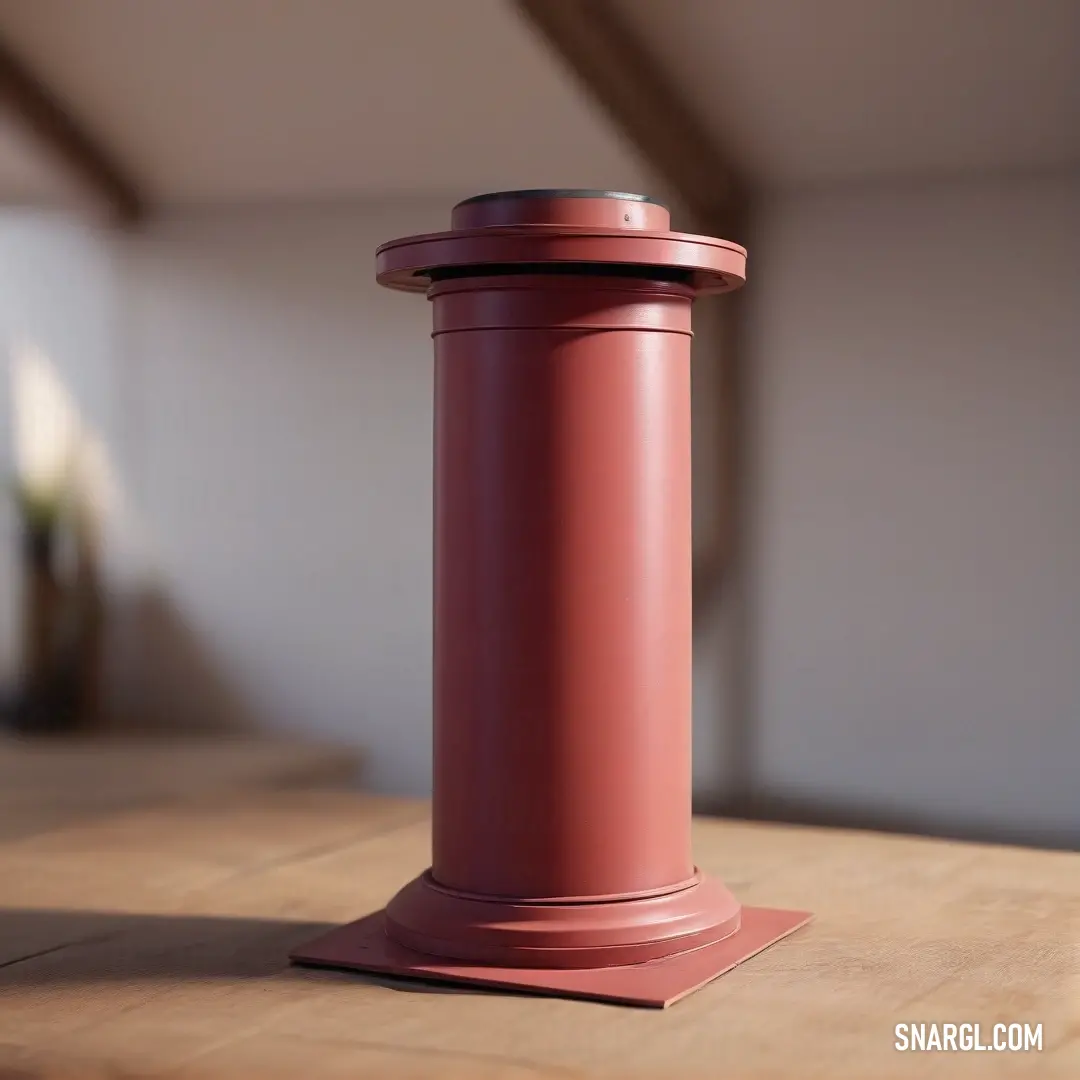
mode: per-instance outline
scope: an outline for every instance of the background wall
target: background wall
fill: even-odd
[[[813,806],[860,807],[903,822],[1075,836],[1080,830],[1080,652],[1080,250],[1080,184],[1076,175],[778,196],[766,206],[751,260],[756,420],[753,608],[758,768],[764,791]]]
[[[424,300],[385,292],[372,279],[372,251],[383,239],[443,227],[447,206],[435,200],[321,210],[184,214],[163,221],[125,250],[125,278],[131,309],[127,349],[137,358],[140,457],[135,489],[152,539],[155,578],[170,602],[173,628],[198,641],[246,711],[269,725],[362,745],[372,752],[368,780],[380,788],[421,792],[428,785],[430,726],[431,426],[430,314]]]
[[[123,417],[118,407],[121,376],[117,366],[116,338],[119,301],[112,248],[103,234],[62,214],[13,209],[0,213],[0,485],[0,675],[9,678],[18,661],[19,576],[17,572],[18,544],[13,500],[8,497],[16,462],[16,420],[13,397],[17,367],[29,364],[55,387],[66,410],[77,416],[88,455],[97,473],[104,472],[122,433]],[[120,550],[110,535],[108,552]]]
[[[1080,815],[1074,764],[1080,754],[1080,554],[1080,342],[1077,184],[1067,176],[781,195],[767,203],[752,250],[750,293],[755,442],[750,684],[758,776],[765,794],[805,807],[846,808],[925,827],[968,827],[1018,835],[1074,835]],[[0,221],[0,323],[8,351],[30,342],[55,370],[101,450],[106,476],[109,569],[115,603],[110,652],[114,711],[129,721],[221,727],[255,723],[363,744],[371,753],[368,781],[381,790],[425,791],[429,782],[431,409],[429,311],[423,301],[378,290],[371,279],[370,250],[383,238],[442,226],[447,198],[315,207],[178,211],[125,240],[43,214],[7,213]],[[700,620],[695,659],[695,782],[700,794],[723,793],[733,677],[731,612],[724,595]],[[695,528],[702,543],[715,525],[717,307],[701,307],[695,349]],[[11,666],[16,600],[11,561],[0,567],[0,657]],[[2,438],[0,468],[8,472],[11,439]]]
[[[119,238],[32,214],[12,219],[9,343],[18,341],[17,327],[39,344],[107,450],[110,494],[106,509],[112,608],[109,635],[109,701],[114,721],[123,726],[224,729],[254,724],[360,745],[370,753],[364,781],[377,789],[423,793],[430,785],[432,404],[430,311],[423,299],[380,290],[372,277],[372,251],[387,238],[445,228],[452,199],[445,196],[296,207],[192,209],[165,214],[140,234]],[[706,542],[716,520],[711,385],[717,358],[714,309],[703,309],[697,350],[695,418],[699,430],[697,536]],[[695,671],[698,784],[711,785],[719,771],[716,632],[707,620]],[[7,588],[7,647],[14,641],[15,590]]]

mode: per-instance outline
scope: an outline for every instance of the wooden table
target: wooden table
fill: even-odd
[[[576,1077],[827,1078],[962,1077],[1080,1078],[1080,856],[838,831],[702,820],[695,825],[700,865],[722,875],[746,902],[813,909],[816,923],[666,1011],[423,987],[348,974],[289,968],[283,959],[292,944],[376,907],[428,861],[429,812],[423,803],[343,793],[296,792],[250,795],[132,811],[0,841],[0,1075],[7,1077],[360,1077],[563,1078]],[[1042,1023],[1042,1053],[899,1053],[894,1048],[894,1025],[903,1021],[981,1023],[985,1039],[996,1021]]]
[[[224,791],[355,785],[361,765],[358,751],[291,738],[264,736],[138,736],[17,738],[5,735],[0,736],[0,839],[11,838],[99,815],[149,805],[197,799]]]

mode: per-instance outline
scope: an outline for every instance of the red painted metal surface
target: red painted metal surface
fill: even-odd
[[[689,837],[691,616],[690,457],[690,291],[687,286],[649,281],[528,275],[443,281],[429,290],[435,306],[435,705],[434,878],[443,885],[473,893],[534,900],[616,898],[683,888],[694,876]]]
[[[690,847],[691,747],[691,575],[690,376],[691,304],[697,295],[738,287],[745,275],[745,250],[724,241],[669,232],[668,210],[644,197],[613,193],[523,192],[480,197],[455,207],[452,232],[391,241],[376,253],[377,280],[391,288],[426,291],[433,304],[435,356],[435,509],[433,866],[390,901],[383,924],[386,935],[410,952],[519,970],[594,970],[663,961],[739,935],[741,907],[725,887],[695,870]]]
[[[412,951],[386,935],[381,911],[336,929],[295,951],[296,962],[317,966],[374,973],[433,982],[530,992],[554,996],[595,1000],[662,1009],[703,986],[804,926],[812,917],[806,912],[746,907],[740,931],[709,945],[645,964],[611,965],[587,969],[508,967],[490,963],[455,960]]]
[[[409,237],[383,244],[376,253],[376,273],[379,283],[395,289],[424,292],[441,270],[467,271],[484,265],[591,264],[621,273],[652,268],[662,277],[674,271],[684,274],[695,295],[730,291],[744,284],[746,251],[738,245],[718,239],[669,231],[670,218],[666,207],[640,196],[585,192],[587,198],[570,192],[544,193],[497,193],[465,201],[453,209],[453,231]]]

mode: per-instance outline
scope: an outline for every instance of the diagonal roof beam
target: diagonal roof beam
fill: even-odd
[[[136,184],[87,129],[10,48],[0,37],[0,106],[6,107],[48,147],[80,185],[105,202],[119,221],[126,224],[137,223],[145,215],[145,202]]]
[[[520,11],[607,112],[611,120],[693,214],[698,227],[738,240],[730,226],[742,224],[745,187],[732,165],[713,145],[712,137],[680,96],[652,55],[626,26],[609,0],[515,0]]]
[[[695,230],[745,243],[753,193],[645,45],[623,21],[611,0],[515,0],[518,9],[606,112],[612,121],[692,216]],[[720,508],[720,523],[704,551],[695,554],[693,573],[694,624],[722,598],[730,607],[733,619],[735,659],[726,729],[727,801],[738,807],[753,803],[755,742],[751,608],[746,590],[745,569],[747,539],[748,469],[746,449],[749,444],[745,351],[746,302],[739,291],[722,298],[722,322],[716,407],[720,454],[714,496]]]

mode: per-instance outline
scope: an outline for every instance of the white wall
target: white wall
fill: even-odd
[[[0,216],[0,688],[10,684],[18,658],[19,577],[17,571],[17,524],[9,488],[15,474],[14,417],[12,406],[12,372],[17,356],[29,349],[49,368],[86,431],[110,460],[123,434],[123,418],[117,407],[119,379],[116,333],[119,306],[111,247],[100,232],[59,215],[10,209]],[[108,536],[110,551],[119,549],[118,537]]]
[[[371,753],[367,778],[377,788],[420,792],[428,784],[430,735],[431,445],[430,313],[424,299],[386,292],[373,283],[373,250],[385,238],[444,227],[447,206],[433,201],[325,210],[184,215],[165,220],[127,246],[125,283],[131,310],[127,348],[137,359],[140,442],[136,495],[150,530],[155,574],[178,619],[256,717],[272,726],[362,745]]]
[[[1080,757],[1080,480],[1080,317],[1077,313],[1080,203],[1075,182],[1050,179],[782,197],[770,204],[750,256],[756,413],[753,613],[759,773],[766,793],[889,809],[928,820],[1052,832],[1080,823],[1075,763]],[[124,242],[44,215],[7,214],[0,222],[0,321],[5,343],[28,338],[49,356],[105,445],[126,512],[111,520],[111,576],[122,592],[151,581],[168,598],[168,633],[191,642],[196,661],[174,664],[138,618],[120,635],[118,697],[217,720],[233,715],[367,746],[369,783],[382,789],[425,791],[430,777],[430,313],[424,300],[376,289],[370,252],[384,238],[445,225],[446,199],[331,207],[176,214]],[[695,655],[695,781],[703,793],[722,785],[731,628],[723,608],[703,620]],[[715,332],[696,343],[695,520],[701,538],[710,530],[710,390]],[[0,644],[11,654],[13,581],[2,574]],[[0,437],[0,474],[7,470],[10,441]]]
[[[759,778],[768,793],[895,811],[905,818],[1033,832],[1080,830],[1080,262],[1080,184],[1076,176],[785,197],[768,205],[752,254],[757,442],[754,593]]]

